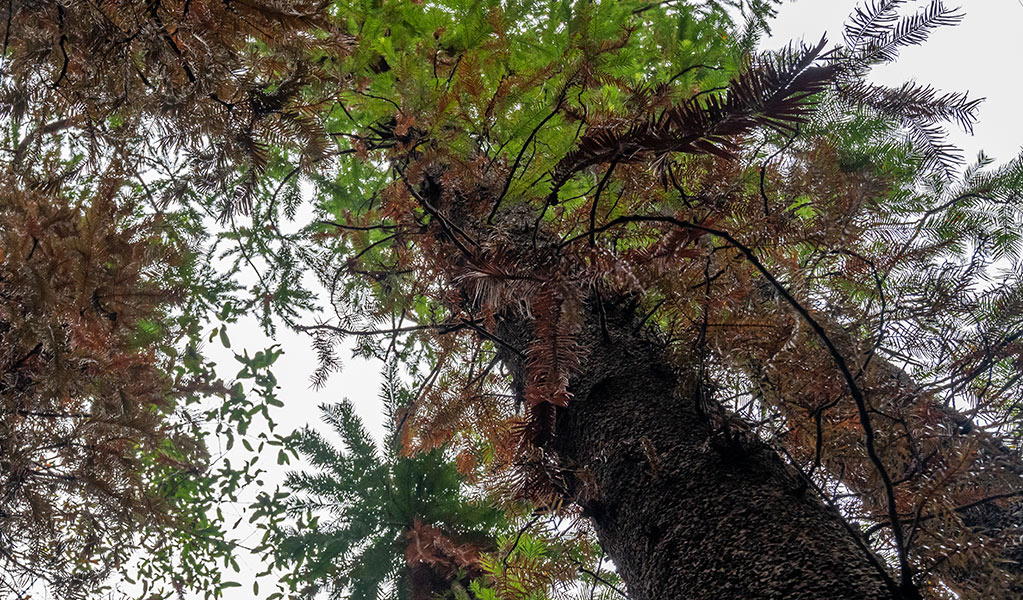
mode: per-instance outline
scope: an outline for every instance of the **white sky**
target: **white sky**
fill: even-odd
[[[969,90],[972,96],[988,97],[980,110],[980,121],[972,138],[956,130],[952,140],[964,150],[967,160],[971,160],[981,148],[1001,162],[1015,158],[1023,141],[1023,123],[1017,105],[1020,94],[1019,62],[1023,57],[1023,39],[1017,30],[1023,20],[1023,0],[962,0],[966,18],[960,26],[937,31],[925,46],[906,49],[897,64],[876,70],[874,79],[880,83],[900,84],[910,78],[949,91]],[[273,343],[280,344],[286,350],[274,368],[281,385],[279,393],[287,407],[275,411],[282,433],[319,420],[316,405],[347,397],[355,403],[368,428],[379,438],[382,432],[382,416],[377,394],[380,380],[378,364],[347,359],[343,371],[332,378],[324,390],[314,391],[309,387],[309,378],[317,363],[308,337],[281,330],[277,340],[267,340],[253,319],[234,325],[229,331],[233,346],[232,351],[221,350],[215,340],[206,350],[225,369],[224,376],[231,376],[237,369],[230,353],[246,347],[251,354]],[[785,45],[789,40],[803,38],[815,43],[826,30],[832,43],[841,41],[841,25],[857,3],[853,0],[793,0],[782,5],[773,27],[774,36],[763,44],[767,48]],[[244,585],[227,591],[227,600],[252,599],[252,576],[258,569],[249,561],[243,561],[243,572],[233,577]],[[265,478],[269,489],[279,482],[284,470],[280,469]],[[274,590],[271,578],[261,582],[260,596],[264,596]],[[238,514],[243,506],[224,506],[226,514]],[[912,8],[925,6],[928,2],[914,2]],[[267,465],[276,465],[271,454]]]
[[[875,70],[873,78],[878,83],[897,85],[909,80],[932,84],[940,90],[970,92],[971,97],[986,97],[979,111],[979,121],[972,137],[954,130],[952,140],[965,151],[965,157],[970,162],[981,148],[1000,163],[1015,158],[1023,144],[1023,120],[1020,116],[1019,95],[1022,90],[1020,62],[1023,57],[1023,38],[1018,30],[1023,21],[1023,0],[944,0],[947,7],[961,6],[966,16],[960,26],[938,29],[924,45],[906,49],[897,63]],[[815,42],[826,31],[830,42],[841,42],[842,24],[858,3],[854,0],[791,0],[783,4],[773,27],[773,34],[766,47],[782,46],[790,40],[805,37],[808,41]],[[910,11],[925,7],[930,2],[919,0],[907,4]]]

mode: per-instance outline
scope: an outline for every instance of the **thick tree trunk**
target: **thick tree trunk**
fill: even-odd
[[[663,348],[626,324],[607,323],[606,330],[591,333],[581,372],[572,381],[573,402],[560,414],[553,448],[569,471],[575,499],[592,518],[602,545],[614,560],[634,600],[687,599],[854,599],[902,597],[878,563],[836,511],[822,504],[773,450],[714,415],[713,402],[697,400],[701,394],[695,375],[681,375],[669,368]]]
[[[569,497],[592,517],[600,543],[614,561],[634,600],[769,600],[912,600],[920,597],[911,590],[901,594],[881,564],[837,511],[823,504],[778,454],[751,435],[741,434],[702,389],[695,365],[689,373],[677,371],[666,347],[642,330],[633,311],[604,305],[597,300],[584,309],[583,329],[569,342],[581,365],[570,377],[569,390],[573,396],[567,407],[558,409],[552,438],[542,434],[540,442],[555,456],[566,477]],[[518,311],[498,317],[494,333],[521,394],[527,380],[526,354],[509,350],[532,348],[535,322]],[[538,231],[534,213],[503,213],[507,234],[522,243],[506,243],[510,255],[521,249],[528,265],[543,253],[535,248],[559,242]],[[447,217],[462,229],[473,232],[471,220],[463,219],[455,207]],[[437,188],[427,187],[421,195],[435,199],[431,206],[442,206]],[[461,299],[477,298],[479,289],[466,288]],[[549,414],[551,403],[534,407]]]

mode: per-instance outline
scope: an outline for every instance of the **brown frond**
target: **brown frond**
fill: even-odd
[[[579,321],[572,316],[579,311],[572,304],[572,300],[563,296],[549,286],[535,295],[531,309],[534,319],[534,340],[526,350],[526,369],[528,381],[524,393],[525,401],[531,412],[531,438],[540,446],[553,432],[555,408],[567,406],[572,396],[568,390],[569,378],[579,367],[581,348],[575,338],[579,328]]]
[[[590,166],[612,162],[625,163],[646,160],[650,157],[673,152],[714,155],[724,159],[734,158],[737,147],[733,139],[758,127],[766,127],[790,134],[797,124],[805,121],[811,105],[806,101],[825,87],[837,71],[833,66],[813,66],[827,42],[823,39],[815,47],[790,48],[774,56],[762,56],[731,82],[724,95],[696,96],[681,105],[666,109],[659,114],[625,128],[611,127],[597,127],[587,131],[575,148],[558,163],[553,172],[554,190],[558,188],[574,174]]]

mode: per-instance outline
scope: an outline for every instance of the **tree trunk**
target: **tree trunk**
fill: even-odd
[[[669,367],[664,347],[633,328],[630,317],[583,334],[587,355],[570,388],[575,398],[560,414],[552,447],[569,473],[571,493],[593,521],[601,544],[613,559],[634,600],[677,598],[695,600],[903,598],[880,565],[836,511],[822,504],[773,450],[744,432],[706,399],[695,374],[680,374]]]
[[[902,590],[838,511],[823,504],[796,472],[776,452],[750,434],[740,431],[741,423],[725,415],[702,386],[697,360],[679,361],[654,336],[643,329],[633,310],[596,301],[585,302],[582,331],[572,333],[570,344],[581,362],[569,380],[570,403],[556,410],[552,436],[540,435],[536,442],[552,453],[566,478],[568,496],[592,518],[600,542],[626,583],[632,600],[754,600],[917,600],[916,589]],[[517,310],[497,316],[493,337],[501,341],[502,358],[512,374],[520,399],[530,375],[526,370],[527,353],[535,338],[534,321]],[[502,213],[510,241],[505,244],[510,256],[529,256],[520,262],[530,265],[546,244],[555,246],[559,240],[540,231],[531,211]],[[456,204],[446,218],[463,230],[474,232],[472,221],[460,213]],[[438,186],[431,182],[420,194],[444,208]],[[554,411],[554,404],[540,402],[533,417]],[[478,297],[479,289],[465,288],[459,302]],[[694,365],[687,373],[672,367],[680,363]],[[449,239],[451,234],[439,227],[438,238]]]

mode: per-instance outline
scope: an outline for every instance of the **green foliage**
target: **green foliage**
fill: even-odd
[[[1019,524],[1010,519],[980,528],[963,516],[976,501],[995,514],[1019,514],[1007,500],[1018,452],[980,434],[960,408],[995,430],[1012,430],[1019,385],[1020,284],[1016,272],[998,282],[999,259],[1019,265],[1023,159],[995,169],[984,156],[958,177],[957,154],[944,139],[945,122],[971,127],[978,102],[915,83],[893,88],[868,83],[867,73],[961,16],[936,0],[914,15],[900,16],[904,0],[880,0],[855,11],[841,45],[756,56],[755,45],[774,1],[443,0],[431,3],[355,0],[316,4],[164,2],[20,6],[9,14],[2,65],[14,74],[0,85],[10,188],[96,213],[94,177],[108,168],[133,198],[131,219],[106,223],[122,234],[133,219],[151,219],[153,232],[134,263],[87,249],[69,255],[99,259],[84,275],[36,286],[12,258],[3,264],[3,333],[14,385],[4,379],[5,402],[26,372],[23,357],[60,367],[49,383],[75,379],[60,359],[62,339],[34,352],[36,338],[109,319],[101,288],[26,325],[18,320],[68,289],[104,280],[173,246],[181,255],[141,278],[179,292],[128,320],[112,344],[134,356],[147,347],[166,361],[149,374],[182,394],[179,405],[158,394],[129,409],[158,422],[179,407],[180,444],[147,440],[112,457],[139,468],[128,475],[161,500],[161,513],[173,526],[143,531],[142,580],[160,595],[199,586],[211,597],[232,586],[218,567],[238,569],[220,504],[261,479],[256,453],[275,447],[280,464],[299,452],[314,469],[290,475],[286,490],[262,495],[252,516],[266,533],[261,548],[286,575],[280,592],[374,598],[384,590],[413,595],[437,582],[454,597],[528,597],[584,568],[590,551],[556,546],[543,534],[517,529],[486,503],[470,501],[450,453],[506,475],[505,502],[532,498],[543,512],[587,497],[585,470],[559,463],[553,439],[590,341],[580,336],[597,306],[606,337],[605,301],[643,313],[643,322],[678,349],[672,368],[706,377],[707,390],[734,384],[737,417],[785,452],[824,499],[854,493],[856,518],[878,524],[870,541],[900,563],[902,585],[979,596],[1009,589],[1001,570]],[[202,342],[231,346],[227,327],[249,313],[270,333],[281,323],[313,334],[324,383],[346,341],[357,334],[356,351],[431,367],[413,395],[390,369],[385,397],[393,427],[382,449],[372,442],[347,402],[323,408],[341,447],[309,429],[287,438],[273,435],[269,408],[281,405],[272,368],[280,348],[236,355],[242,370],[227,384],[202,354]],[[35,238],[36,222],[4,212],[4,254],[28,261],[37,248],[62,258],[61,233]],[[243,464],[205,457],[201,437],[250,452]],[[300,323],[319,301],[333,312],[328,323]],[[122,373],[89,356],[85,362],[109,379]],[[75,393],[93,402],[110,388]],[[122,551],[106,542],[99,549],[120,560]],[[97,225],[76,215],[65,226]],[[302,205],[310,195],[314,222]],[[973,496],[981,488],[998,502]]]
[[[425,527],[436,528],[459,549],[466,547],[484,549],[491,544],[496,529],[505,519],[503,512],[489,505],[484,498],[471,498],[464,479],[443,449],[411,456],[400,454],[395,437],[402,424],[392,419],[388,433],[390,440],[381,450],[366,431],[348,401],[321,407],[322,418],[341,442],[338,446],[310,427],[300,431],[288,440],[287,447],[297,452],[315,470],[290,472],[284,489],[258,498],[253,516],[264,530],[264,547],[276,567],[289,571],[281,581],[287,590],[307,596],[323,590],[332,598],[371,600],[379,597],[410,598],[419,582],[413,579],[416,566],[443,556],[444,548],[419,547],[414,541],[426,542],[416,535]],[[384,402],[396,419],[411,399],[411,392],[399,382],[393,362],[385,372]],[[454,565],[455,571],[440,574],[440,580],[449,586],[461,576],[456,570],[470,565]],[[430,593],[443,593],[444,589],[432,589]]]
[[[130,567],[117,574],[126,582],[135,585],[146,598],[169,597],[186,593],[209,599],[221,597],[224,590],[239,585],[230,578],[238,570],[239,545],[233,534],[240,522],[231,523],[225,515],[224,506],[242,503],[246,491],[262,485],[266,474],[260,456],[265,448],[277,448],[279,454],[288,454],[285,437],[274,434],[270,408],[283,406],[276,393],[278,386],[271,367],[283,352],[274,346],[249,357],[247,351],[234,356],[242,367],[234,381],[228,385],[214,375],[215,365],[202,357],[190,345],[181,364],[176,371],[176,376],[210,382],[205,388],[191,393],[183,400],[188,414],[187,422],[189,434],[220,451],[198,463],[186,464],[173,447],[167,447],[151,458],[153,494],[164,502],[168,520],[167,526],[143,530],[130,547],[135,557]],[[238,439],[246,452],[230,452]]]

